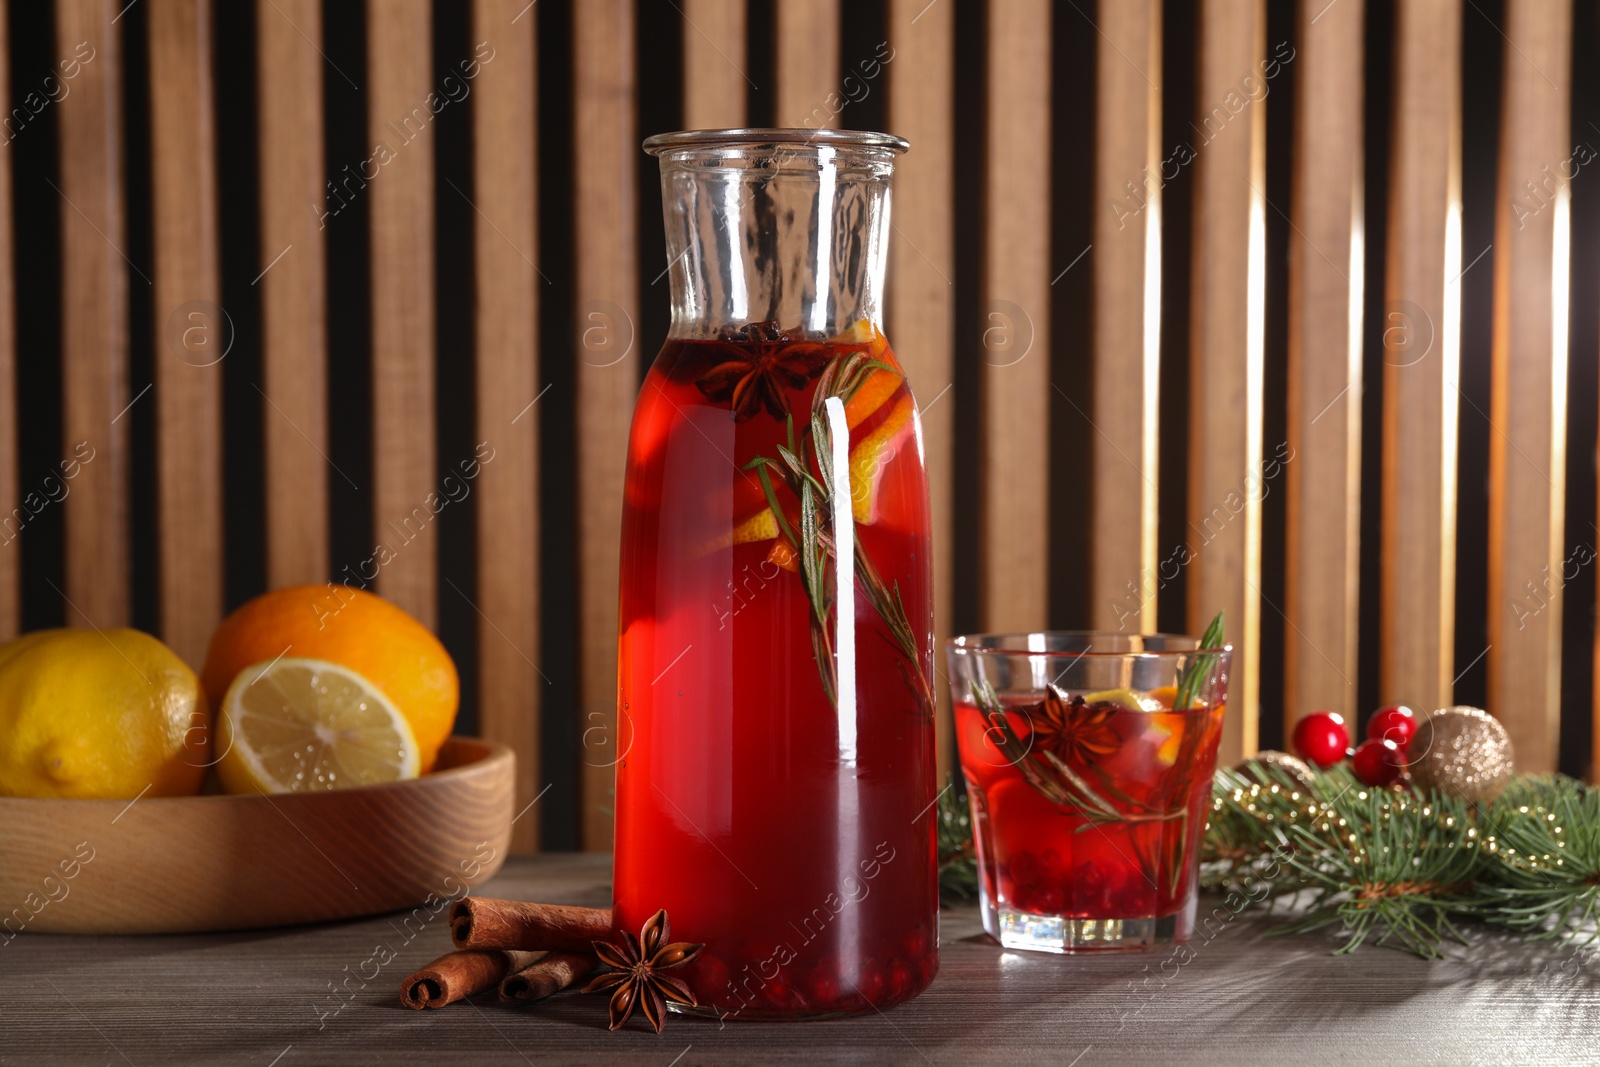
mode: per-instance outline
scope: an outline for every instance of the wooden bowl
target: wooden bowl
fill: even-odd
[[[515,756],[505,745],[455,736],[445,743],[435,771],[410,782],[311,794],[89,800],[0,798],[0,944],[19,932],[115,934],[216,931],[332,920],[413,907],[430,918],[500,869],[508,849],[513,805]]]

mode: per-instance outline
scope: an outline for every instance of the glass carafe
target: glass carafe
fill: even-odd
[[[615,905],[618,928],[635,932],[658,908],[668,910],[674,939],[706,943],[702,956],[682,972],[706,1012],[732,1019],[869,1011],[903,1001],[924,990],[938,969],[933,646],[928,497],[916,403],[881,328],[892,167],[905,142],[882,134],[788,130],[729,130],[668,134],[644,142],[660,160],[672,299],[671,330],[639,393],[630,434],[622,544],[619,663],[620,759],[616,782]]]

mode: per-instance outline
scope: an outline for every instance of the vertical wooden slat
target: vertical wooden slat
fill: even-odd
[[[56,38],[63,53],[91,57],[59,104],[60,213],[62,238],[62,302],[63,456],[85,458],[64,505],[67,618],[69,625],[120,626],[129,619],[127,409],[141,397],[130,397],[128,379],[128,271],[143,285],[149,277],[125,258],[121,77],[119,27],[112,22],[121,6],[109,0],[63,0],[55,6]]]
[[[746,110],[746,0],[683,0],[684,100],[684,126],[688,129],[744,127]]]
[[[482,69],[475,87],[474,150],[477,438],[493,449],[491,461],[482,465],[477,482],[477,567],[479,727],[484,736],[510,745],[517,754],[517,811],[522,813],[538,794],[540,768],[539,719],[543,681],[534,665],[539,646],[538,603],[539,532],[537,502],[538,361],[536,338],[538,316],[536,146],[536,18],[517,18],[527,0],[474,0],[474,40],[493,42],[495,61]],[[537,850],[539,818],[529,811],[513,824],[512,848],[524,852]]]
[[[154,252],[154,371],[157,420],[159,600],[161,636],[187,663],[200,664],[223,607],[221,432],[221,363],[231,339],[219,305],[220,291],[210,0],[151,0],[147,14],[149,31]]]
[[[981,615],[986,630],[1040,629],[1047,623],[1049,346],[1050,78],[1051,6],[1042,0],[991,5],[988,11],[988,86],[983,279],[983,485]]]
[[[1455,0],[1413,0],[1397,8],[1394,106],[1384,321],[1383,510],[1381,560],[1380,699],[1385,703],[1405,703],[1427,710],[1450,704],[1453,682],[1456,497],[1461,248],[1460,187],[1461,5]]]
[[[1287,494],[1287,535],[1284,736],[1299,717],[1321,707],[1339,712],[1353,723],[1358,710],[1356,689],[1359,568],[1364,218],[1362,118],[1364,3],[1354,0],[1326,7],[1325,0],[1302,0],[1294,153],[1293,225],[1289,238],[1289,293],[1288,450],[1281,455],[1269,442],[1262,493],[1272,490],[1270,475],[1283,472]]]
[[[259,130],[261,189],[260,289],[262,305],[266,523],[266,569],[269,588],[322,581],[329,577],[327,424],[325,216],[337,208],[325,189],[322,107],[321,5],[319,0],[275,0],[257,5]]]
[[[935,663],[943,674],[943,643],[950,633],[952,583],[954,402],[946,393],[953,385],[954,333],[954,202],[953,4],[928,8],[925,0],[890,0],[888,39],[894,42],[894,57],[887,68],[889,128],[910,141],[913,150],[899,160],[895,179],[889,293],[889,336],[923,405],[921,417],[932,513],[936,634]],[[947,686],[940,686],[937,743],[941,776],[956,771]]]
[[[369,135],[375,146],[386,145],[392,155],[364,192],[371,197],[372,349],[374,429],[374,536],[393,550],[394,556],[380,571],[377,584],[381,593],[431,627],[436,613],[436,531],[427,497],[435,491],[434,364],[435,343],[433,113],[427,102],[432,89],[431,6],[427,0],[367,0]]]
[[[1556,771],[1560,730],[1560,685],[1564,549],[1569,231],[1569,160],[1572,155],[1569,109],[1572,14],[1570,0],[1514,0],[1506,5],[1503,100],[1496,229],[1492,419],[1490,481],[1488,706],[1509,731],[1520,771]]]
[[[13,264],[14,242],[11,212],[0,210],[0,642],[9,639],[20,631],[20,540],[23,519],[13,511],[22,504],[19,488],[16,376],[15,277]],[[0,111],[9,112],[9,55],[8,4],[0,0]],[[0,205],[11,204],[12,180],[9,151],[0,151]],[[6,136],[16,136],[9,129]]]
[[[1190,434],[1188,503],[1190,548],[1188,621],[1191,632],[1199,633],[1214,613],[1226,610],[1228,638],[1235,651],[1220,759],[1229,763],[1256,750],[1258,729],[1261,499],[1248,490],[1261,473],[1265,259],[1264,192],[1265,99],[1247,98],[1245,78],[1260,77],[1265,49],[1265,7],[1261,0],[1205,0],[1200,9],[1197,98],[1191,317]]]
[[[1097,118],[1094,156],[1093,297],[1094,419],[1092,497],[1091,619],[1096,628],[1148,632],[1156,629],[1158,481],[1157,428],[1159,369],[1161,242],[1161,0],[1102,0],[1098,7]]]
[[[582,672],[582,842],[586,849],[607,849],[611,842],[610,794],[617,757],[616,674],[618,575],[626,441],[641,356],[623,347],[634,344],[637,298],[635,177],[638,171],[633,56],[635,27],[630,0],[589,0],[575,7],[575,172],[580,175],[575,198],[576,291],[579,317],[576,324],[578,467]]]
[[[839,0],[776,0],[776,72],[777,82],[776,115],[779,126],[813,129],[837,127],[837,111],[841,109],[838,67],[839,49]]]

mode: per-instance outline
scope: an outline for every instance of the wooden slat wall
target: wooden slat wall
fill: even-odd
[[[1460,47],[1462,10],[1457,0],[1414,0],[1398,7],[1395,28],[1395,84],[1387,233],[1386,299],[1384,314],[1383,506],[1381,568],[1380,700],[1429,710],[1452,703],[1455,590],[1456,494],[1460,304],[1459,276],[1465,264],[1461,246]]]
[[[1160,0],[1102,0],[1098,9],[1097,95],[1094,157],[1093,292],[1094,422],[1090,599],[1092,625],[1102,629],[1150,632],[1156,630],[1158,483],[1157,423],[1159,372],[1161,247],[1161,125],[1162,17]]]
[[[151,0],[148,9],[154,218],[154,398],[157,416],[159,606],[161,637],[188,663],[201,663],[223,608],[221,375],[231,331],[221,312],[212,64],[211,0]]]
[[[322,31],[320,0],[273,0],[256,7],[261,206],[259,286],[262,305],[262,411],[266,490],[266,577],[270,588],[327,580],[330,571],[328,538],[327,313],[324,225],[320,215],[330,210],[324,176]]]
[[[426,498],[435,491],[434,366],[435,332],[434,285],[434,132],[427,98],[433,90],[431,34],[432,9],[428,0],[367,0],[368,128],[373,145],[387,145],[394,155],[363,193],[371,197],[372,355],[374,450],[374,539],[391,547],[395,555],[378,573],[377,590],[430,627],[436,619],[436,527]]]
[[[474,161],[477,439],[492,450],[477,479],[478,721],[483,736],[511,745],[517,756],[516,810],[523,813],[513,825],[512,848],[534,852],[539,842],[539,818],[525,809],[540,794],[540,717],[543,681],[535,665],[539,654],[538,583],[539,542],[538,483],[539,376],[536,338],[539,304],[537,205],[535,17],[518,17],[527,0],[473,0],[474,41],[487,42],[494,50],[493,62],[482,66],[474,88]]]
[[[639,143],[636,130],[633,8],[629,0],[587,0],[574,8],[575,123],[574,168],[577,175],[574,222],[578,316],[574,329],[577,386],[579,549],[581,676],[582,843],[585,848],[606,849],[611,841],[610,796],[619,749],[616,704],[618,572],[626,444],[641,355],[634,351],[637,313],[636,195]]]
[[[987,129],[982,291],[983,425],[980,614],[985,630],[1041,629],[1047,622],[1048,552],[1048,479],[1050,252],[1050,53],[1052,6],[1045,0],[1017,0],[988,7]]]
[[[113,20],[120,6],[110,0],[61,0],[55,7],[56,39],[69,54],[85,43],[94,57],[82,65],[72,90],[58,104],[62,286],[63,457],[73,457],[78,446],[89,448],[64,506],[66,617],[69,625],[105,627],[125,625],[130,615],[128,528],[128,410],[132,402],[149,402],[145,396],[130,396],[128,378],[128,262],[125,253],[120,37]],[[132,267],[143,282],[149,277],[138,264]]]
[[[913,149],[897,163],[893,197],[888,334],[919,398],[932,512],[937,672],[944,675],[943,641],[950,635],[953,576],[953,453],[955,405],[950,395],[954,371],[954,85],[954,5],[926,6],[926,0],[890,0],[888,37],[895,51],[887,69],[889,128],[910,141]],[[947,686],[940,685],[937,739],[940,775],[956,772]]]
[[[1569,192],[1564,162],[1572,155],[1569,109],[1572,12],[1569,0],[1507,3],[1495,267],[1494,385],[1490,418],[1498,432],[1490,436],[1489,706],[1511,733],[1519,771],[1555,771],[1560,732],[1560,685],[1564,548],[1569,228]]]
[[[21,547],[18,539],[25,520],[14,511],[22,504],[19,480],[16,375],[16,350],[14,244],[11,211],[0,211],[0,641],[8,640],[21,630]],[[10,113],[9,7],[0,0],[0,111]],[[0,150],[0,204],[10,204],[12,192],[11,152]],[[15,137],[15,131],[8,130],[6,136]]]
[[[776,116],[778,126],[814,129],[837,127],[836,116],[828,105],[829,94],[840,94],[838,65],[839,49],[839,0],[776,0],[777,43],[775,50],[777,89]]]
[[[1205,0],[1200,8],[1192,280],[1188,514],[1192,561],[1189,566],[1188,623],[1191,633],[1200,633],[1216,611],[1226,611],[1228,637],[1236,651],[1219,760],[1227,764],[1256,751],[1258,734],[1261,498],[1249,490],[1261,473],[1263,408],[1265,99],[1235,109],[1245,77],[1260,76],[1265,50],[1265,6],[1262,0]]]
[[[1293,202],[1269,205],[1264,178],[1266,94],[1235,107],[1266,76],[1265,0],[1203,0],[1198,17],[1193,262],[1190,331],[1189,606],[1193,630],[1224,608],[1238,655],[1223,760],[1256,747],[1259,692],[1260,612],[1284,614],[1287,723],[1316,706],[1355,713],[1363,283],[1363,0],[1302,0],[1296,27]],[[182,655],[198,661],[222,601],[220,370],[197,344],[225,344],[226,325],[204,312],[220,303],[211,0],[148,0],[154,261],[126,258],[119,0],[55,0],[55,36],[62,55],[93,48],[60,101],[58,209],[62,247],[63,455],[81,461],[64,509],[67,619],[75,625],[118,626],[130,618],[128,434],[133,404],[155,404],[160,626]],[[897,178],[889,331],[919,390],[933,499],[939,637],[947,636],[956,566],[976,567],[983,628],[1045,627],[1049,554],[1050,282],[1076,251],[1050,248],[1051,36],[1048,0],[988,2],[982,242],[979,546],[971,561],[954,557],[955,317],[956,4],[889,0],[888,128],[913,142]],[[1523,770],[1554,768],[1559,725],[1567,288],[1571,0],[1507,3],[1497,229],[1491,485],[1489,705],[1511,728]],[[1461,0],[1408,0],[1396,7],[1392,162],[1387,194],[1380,687],[1382,699],[1435,708],[1453,696],[1460,273],[1481,250],[1461,248]],[[523,0],[472,0],[473,38],[497,49],[472,88],[477,437],[493,454],[476,475],[477,580],[461,593],[477,612],[479,727],[519,751],[522,808],[541,793],[538,547],[538,511],[540,402],[536,11]],[[627,0],[573,4],[574,307],[575,396],[544,401],[576,405],[579,708],[582,845],[608,848],[613,769],[630,729],[615,720],[617,561],[626,435],[639,372],[634,5]],[[1093,617],[1096,626],[1150,629],[1155,621],[1162,0],[1104,0],[1095,10],[1098,53],[1093,235],[1095,402]],[[434,189],[432,11],[429,0],[367,0],[369,138],[394,156],[360,193],[371,198],[375,536],[395,550],[379,589],[430,625],[436,619],[434,217]],[[267,581],[274,586],[328,577],[327,338],[320,2],[257,4]],[[843,12],[839,0],[776,0],[772,54],[746,55],[746,0],[683,0],[685,126],[741,126],[750,87],[775,88],[779,124],[831,125]],[[1266,215],[1290,214],[1289,459],[1262,440]],[[0,524],[28,485],[19,480],[11,217],[0,212]],[[1262,604],[1260,499],[1276,468],[1287,484],[1287,602]],[[154,381],[129,381],[129,281],[153,287]],[[20,547],[0,528],[0,639],[19,627]],[[537,815],[515,825],[517,849],[539,846]],[[940,765],[954,766],[948,721],[940,716]],[[10,153],[0,153],[0,203],[10,198]],[[0,16],[0,92],[7,88],[5,18]]]
[[[745,56],[747,16],[745,0],[683,0],[684,128],[691,129],[735,128],[745,126],[747,77]]]
[[[1284,734],[1289,737],[1298,718],[1317,709],[1335,710],[1357,723],[1359,563],[1364,270],[1363,85],[1364,3],[1352,0],[1327,8],[1324,0],[1302,0],[1294,155],[1293,227],[1289,237],[1288,461],[1283,466],[1287,492],[1287,533]]]

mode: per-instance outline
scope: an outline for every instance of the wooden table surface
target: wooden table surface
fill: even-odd
[[[424,1013],[402,1009],[396,996],[400,979],[449,947],[442,916],[407,940],[399,915],[318,926],[217,935],[125,937],[20,936],[0,944],[0,1065],[221,1063],[287,1067],[316,1063],[461,1062],[507,1064],[634,1064],[670,1067],[731,1063],[1049,1064],[1078,1067],[1131,1063],[1375,1063],[1510,1064],[1600,1061],[1600,952],[1549,945],[1534,946],[1479,930],[1446,961],[1424,962],[1395,950],[1366,948],[1345,958],[1329,955],[1333,942],[1319,937],[1261,938],[1262,921],[1241,915],[1190,950],[1072,957],[1002,951],[981,933],[975,907],[945,911],[941,973],[924,996],[887,1012],[848,1020],[790,1024],[728,1023],[674,1017],[659,1037],[642,1028],[608,1033],[603,997],[563,996],[532,1009],[503,1008],[490,996]],[[603,906],[609,902],[609,858],[565,853],[513,861],[481,891],[489,895]],[[371,962],[380,945],[395,953],[387,966]]]

